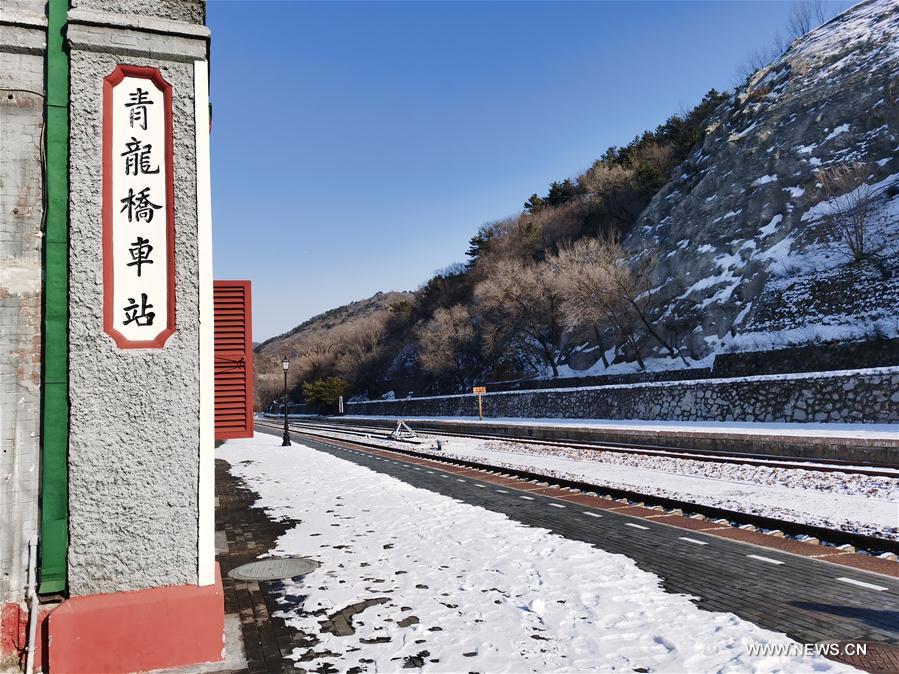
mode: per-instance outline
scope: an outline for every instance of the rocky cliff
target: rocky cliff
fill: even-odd
[[[899,123],[899,1],[869,0],[856,5],[793,43],[781,57],[756,73],[711,115],[704,138],[644,211],[625,242],[634,251],[653,245],[659,257],[655,280],[668,302],[662,321],[669,329],[686,334],[686,349],[695,360],[730,351],[756,350],[826,341],[899,335]],[[850,215],[862,215],[866,252],[862,259],[855,259],[838,225]],[[858,179],[843,183],[849,193],[841,195],[821,179],[821,170],[852,172]]]

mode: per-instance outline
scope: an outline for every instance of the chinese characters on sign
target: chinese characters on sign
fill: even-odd
[[[160,348],[174,330],[174,256],[171,148],[171,89],[157,69],[131,66],[120,66],[104,81],[104,320],[106,332],[123,348]]]

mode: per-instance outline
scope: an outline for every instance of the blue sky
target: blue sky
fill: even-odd
[[[708,88],[729,89],[739,66],[752,51],[769,44],[777,32],[785,33],[789,2],[317,2],[209,0],[207,21],[212,31],[212,171],[216,278],[248,278],[253,281],[254,339],[260,341],[287,330],[315,314],[381,290],[413,290],[439,268],[463,259],[468,240],[482,223],[514,214],[532,192],[544,193],[550,181],[579,174],[610,145],[619,145],[699,101]]]

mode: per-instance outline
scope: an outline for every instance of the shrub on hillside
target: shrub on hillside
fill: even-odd
[[[349,384],[346,380],[339,377],[330,377],[309,382],[303,382],[303,391],[306,404],[323,413],[334,413],[338,411],[338,403],[341,396],[345,397],[349,389]]]

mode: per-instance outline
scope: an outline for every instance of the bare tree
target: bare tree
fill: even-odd
[[[448,376],[460,390],[464,391],[472,384],[479,370],[479,352],[477,335],[470,312],[464,305],[458,304],[447,309],[439,308],[434,312],[433,318],[418,330],[418,339],[420,346],[418,359],[423,369],[436,376]]]
[[[558,292],[564,297],[563,309],[569,320],[595,326],[601,320],[614,328],[641,367],[645,367],[636,338],[637,331],[643,332],[662,347],[669,357],[688,362],[656,324],[655,315],[659,307],[658,292],[652,282],[652,274],[656,261],[655,252],[647,250],[628,262],[625,252],[614,237],[594,239],[582,239],[549,260],[549,265],[557,268],[557,277],[562,284]]]
[[[475,296],[478,306],[493,321],[508,329],[518,339],[518,345],[524,354],[532,356],[536,362],[548,366],[552,371],[554,377],[559,375],[558,367],[565,354],[562,344],[566,332],[561,315],[561,298],[557,285],[551,278],[552,270],[548,265],[519,260],[503,259],[493,264],[486,272],[484,278],[475,288]]]
[[[283,402],[284,382],[281,361],[284,356],[290,357],[291,365],[288,374],[287,388],[289,393],[296,388],[305,375],[306,369],[300,366],[302,362],[297,358],[297,354],[288,350],[266,355],[260,353],[254,354],[254,406],[257,411],[265,409],[272,403],[279,405]]]
[[[790,45],[789,41],[784,39],[781,33],[777,31],[772,39],[770,50],[771,48],[774,57],[768,60],[773,60],[784,53]]]
[[[259,371],[260,364],[257,357],[255,365],[254,380],[254,409],[257,411],[262,411],[283,392],[283,379],[279,381],[277,374],[271,367],[263,371]]]
[[[738,67],[733,83],[736,88],[740,87],[758,71],[767,66],[783,54],[786,48],[779,33],[777,33],[771,43],[766,47],[760,48],[751,52]]]
[[[664,144],[652,142],[637,148],[633,155],[637,165],[648,166],[652,168],[667,178],[671,173],[677,163],[674,152],[673,144],[669,142]]]
[[[304,373],[303,379],[316,379],[320,378],[330,371],[335,361],[335,343],[328,333],[321,333],[310,336],[303,344],[299,353],[299,370]]]
[[[477,257],[479,263],[475,271],[478,277],[501,260],[515,260],[540,257],[545,250],[553,247],[559,242],[573,239],[578,235],[584,218],[585,204],[580,197],[569,202],[556,206],[547,206],[533,212],[524,211],[516,215],[486,225],[479,230],[478,238],[485,242]]]
[[[389,311],[383,311],[366,316],[347,323],[339,324],[332,329],[329,334],[329,339],[333,340],[337,353],[335,359],[335,366],[337,371],[346,376],[352,378],[360,372],[367,364],[377,357],[386,331],[386,326],[389,316]]]
[[[612,289],[607,269],[617,262],[614,249],[598,239],[581,239],[570,246],[562,248],[557,255],[546,261],[556,272],[554,276],[559,295],[563,298],[561,306],[562,312],[569,326],[589,326],[593,329],[605,368],[610,366],[606,353],[606,346],[603,337],[606,326],[612,325],[627,350],[638,362],[642,370],[645,366],[636,339],[634,327],[627,311],[617,294]]]
[[[778,32],[767,46],[757,49],[750,53],[744,61],[738,68],[733,83],[736,88],[740,87],[759,70],[765,67],[784,53],[792,41],[805,35],[828,19],[830,14],[824,0],[797,0],[793,3],[787,22],[787,40]]]
[[[827,14],[823,0],[798,0],[793,3],[787,25],[790,37],[794,39],[804,36],[814,28],[823,23],[827,19]]]
[[[849,256],[855,262],[869,261],[876,264],[879,260],[868,234],[870,223],[870,214],[874,196],[874,189],[866,182],[871,172],[869,165],[859,162],[828,167],[817,171],[817,177],[829,200],[827,218],[834,227],[841,241],[846,245]]]
[[[670,358],[680,357],[685,365],[689,364],[685,357],[674,347],[673,343],[662,335],[660,330],[655,324],[654,312],[658,307],[658,288],[654,287],[652,274],[657,262],[657,251],[646,249],[629,264],[622,256],[620,263],[614,266],[611,273],[613,286],[626,304],[631,309],[648,336],[657,342],[667,353]]]

